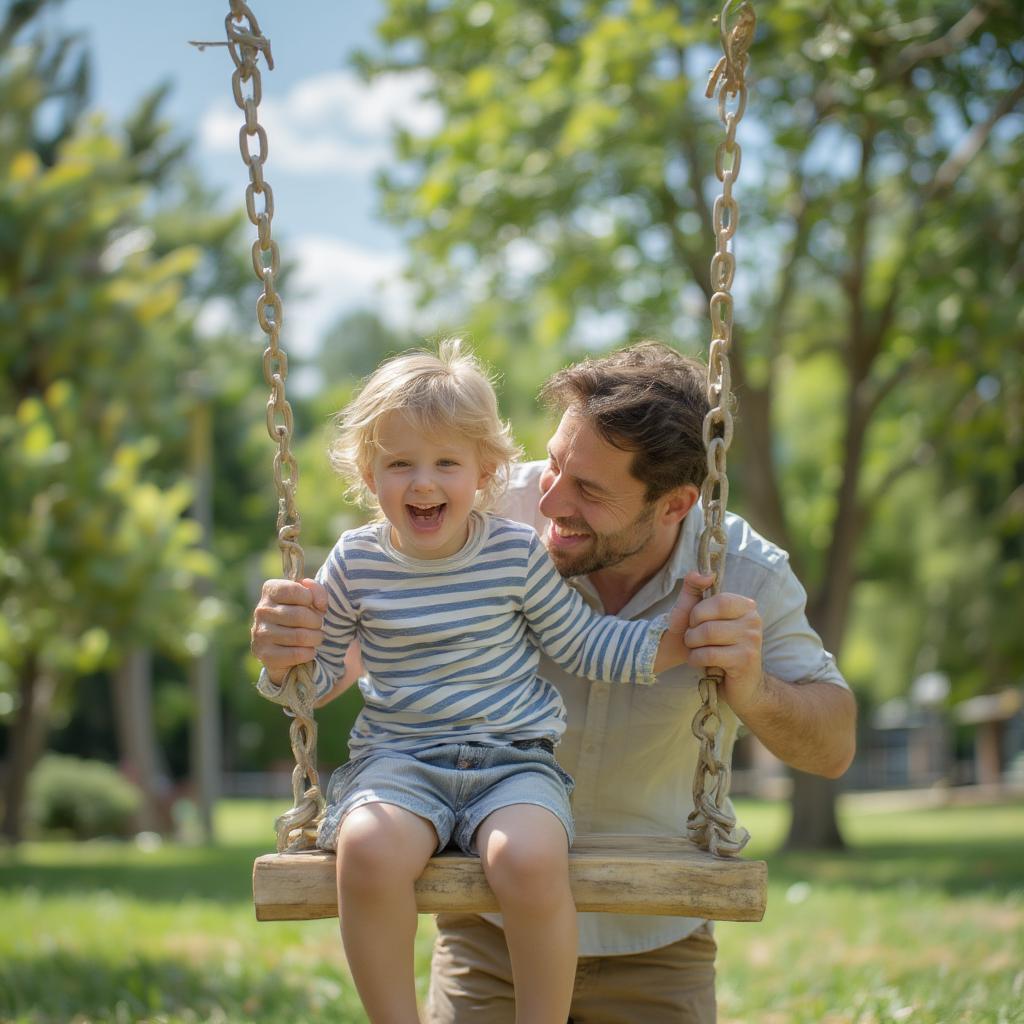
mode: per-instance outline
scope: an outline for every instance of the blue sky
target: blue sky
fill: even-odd
[[[264,75],[260,115],[271,140],[266,175],[275,192],[274,230],[285,256],[300,264],[293,297],[286,296],[289,343],[298,351],[309,351],[321,333],[344,309],[376,307],[395,322],[406,323],[411,319],[409,291],[400,280],[402,257],[398,235],[377,217],[373,172],[387,157],[387,127],[396,116],[412,127],[429,128],[437,114],[416,98],[417,84],[392,79],[367,90],[347,67],[346,54],[374,45],[373,27],[382,7],[376,0],[334,0],[330,2],[285,4],[280,0],[254,0],[251,6],[271,44],[276,69]],[[196,161],[206,181],[221,191],[225,204],[239,205],[248,176],[239,154],[237,136],[242,117],[231,96],[232,63],[224,47],[197,51],[187,40],[223,40],[227,0],[177,0],[166,5],[136,0],[67,0],[49,16],[54,28],[82,30],[92,52],[94,105],[116,122],[125,116],[144,93],[165,80],[174,87],[164,110],[177,133],[194,139]]]

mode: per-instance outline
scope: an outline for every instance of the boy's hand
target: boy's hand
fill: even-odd
[[[690,628],[692,612],[703,599],[704,591],[713,584],[714,578],[712,574],[704,575],[692,570],[684,579],[683,588],[668,616],[668,628],[672,633],[683,634]]]
[[[755,601],[744,596],[723,592],[704,600],[692,609],[688,629],[682,637],[689,651],[688,663],[701,670],[714,665],[724,671],[722,695],[736,713],[742,716],[762,699],[765,676],[762,657],[763,639],[763,624]]]
[[[325,588],[315,580],[307,578],[297,582],[285,579],[271,579],[264,582],[260,600],[255,609],[251,631],[251,652],[262,662],[273,682],[280,683],[292,666],[305,663],[313,659],[316,649],[323,641],[323,617],[327,607],[328,596]]]
[[[714,581],[713,575],[703,575],[693,570],[684,578],[683,587],[675,604],[668,615],[668,627],[661,640],[654,666],[655,674],[678,665],[687,663],[690,659],[690,650],[684,640],[684,634],[689,630],[693,611],[702,600],[704,592]]]

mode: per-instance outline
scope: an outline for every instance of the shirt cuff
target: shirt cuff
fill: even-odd
[[[318,663],[314,663],[313,675],[314,693],[314,703],[319,700],[331,689],[326,683],[326,674],[322,666]],[[268,695],[279,685],[271,680],[265,666],[261,670],[256,686],[259,692],[270,699],[274,699]],[[285,705],[281,704],[284,714],[289,717],[295,717],[294,713]]]
[[[668,628],[668,615],[662,614],[649,621],[637,659],[637,673],[634,682],[639,685],[650,685],[658,681],[653,669],[662,636]]]

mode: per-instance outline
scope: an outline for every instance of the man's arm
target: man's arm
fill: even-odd
[[[729,702],[736,714],[772,754],[797,770],[837,779],[851,764],[855,751],[856,702],[851,691],[829,682],[820,681],[787,683],[765,672],[752,700],[739,707]]]
[[[739,718],[774,755],[798,770],[837,779],[851,764],[855,749],[856,703],[850,690],[827,681],[787,682],[764,672],[762,661],[763,625],[755,601],[736,594],[719,594],[700,603],[690,615],[691,627],[683,637],[690,650],[689,663],[696,668],[719,667],[726,673],[721,695]]]

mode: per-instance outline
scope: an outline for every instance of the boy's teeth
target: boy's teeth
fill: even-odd
[[[439,514],[444,504],[438,504],[426,506],[419,506],[409,504],[409,508],[412,515],[421,518],[433,518]]]

